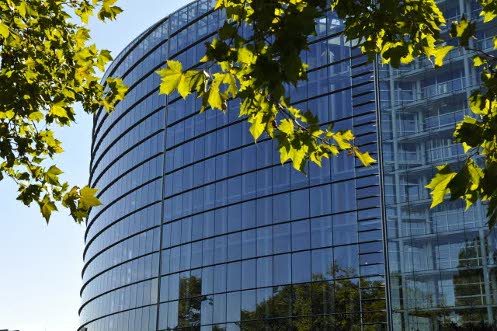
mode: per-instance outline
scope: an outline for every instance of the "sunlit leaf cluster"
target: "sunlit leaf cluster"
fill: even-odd
[[[443,44],[441,36],[441,28],[446,25],[446,21],[435,0],[408,0],[404,1],[392,0],[360,0],[356,1],[332,0],[332,9],[336,11],[339,17],[346,18],[345,23],[346,27],[345,32],[348,38],[358,40],[362,47],[363,53],[367,54],[373,61],[379,53],[384,63],[389,63],[395,67],[412,62],[416,57],[425,56],[431,60],[435,66],[441,66],[446,55],[453,47]]]
[[[468,155],[466,162],[453,170],[447,165],[440,166],[437,174],[427,187],[431,189],[433,200],[432,207],[438,205],[450,194],[452,199],[464,198],[468,207],[479,200],[488,201],[491,226],[497,219],[497,118],[497,62],[495,56],[472,48],[477,24],[463,17],[458,22],[447,22],[435,0],[333,0],[329,2],[322,0],[217,0],[216,9],[224,10],[228,19],[215,38],[207,46],[206,55],[196,67],[184,69],[180,62],[168,61],[167,68],[158,72],[162,76],[161,93],[169,94],[176,91],[185,98],[193,93],[202,100],[202,111],[209,108],[227,111],[227,101],[235,99],[240,101],[240,115],[250,123],[250,131],[256,141],[264,134],[278,140],[282,163],[290,160],[296,169],[304,171],[306,163],[310,161],[320,165],[323,159],[344,152],[354,155],[366,166],[375,161],[368,153],[363,153],[353,144],[354,136],[351,131],[334,132],[332,126],[323,128],[311,110],[293,108],[289,93],[289,87],[307,79],[307,66],[299,56],[308,49],[310,37],[316,34],[315,21],[331,9],[345,22],[345,37],[361,46],[362,51],[372,61],[379,60],[394,67],[410,63],[421,56],[430,60],[435,68],[443,66],[445,58],[452,49],[459,47],[475,53],[474,66],[482,72],[482,88],[474,92],[468,102],[474,114],[457,125],[454,132],[454,140],[462,144]],[[481,0],[483,25],[497,18],[497,0]],[[452,38],[459,40],[459,46],[453,46]],[[443,28],[451,25],[448,34]],[[483,164],[475,162],[483,157]]]
[[[354,136],[351,131],[335,132],[332,126],[322,127],[311,111],[294,107],[288,92],[291,86],[297,86],[299,82],[307,79],[307,65],[301,60],[301,54],[308,49],[310,37],[316,34],[315,21],[329,9],[326,0],[304,1],[293,0],[263,1],[241,0],[235,1],[221,0],[217,2],[216,9],[225,10],[228,19],[214,40],[207,44],[205,56],[197,67],[184,69],[180,62],[168,61],[168,67],[158,72],[162,76],[161,93],[169,94],[176,90],[184,99],[193,93],[202,100],[202,111],[208,108],[226,111],[228,102],[235,99],[240,101],[239,116],[245,118],[250,124],[250,132],[256,141],[264,135],[278,140],[282,164],[290,160],[296,169],[304,172],[308,161],[321,165],[322,159],[344,152],[357,156],[366,166],[376,161],[367,153],[363,153],[353,144]]]
[[[185,98],[194,92],[202,101],[202,111],[208,108],[226,111],[228,100],[240,99],[240,116],[246,118],[251,125],[250,131],[256,141],[264,134],[278,140],[282,164],[290,159],[296,169],[303,171],[308,161],[321,165],[322,159],[344,152],[356,156],[366,167],[375,161],[368,152],[362,153],[354,144],[354,135],[350,130],[343,132],[334,132],[332,126],[322,128],[318,118],[314,116],[312,110],[300,109],[293,106],[288,91],[290,86],[297,86],[299,82],[307,80],[307,65],[302,61],[301,54],[308,50],[310,38],[316,34],[315,21],[333,9],[346,23],[345,37],[361,44],[363,52],[373,61],[378,53],[384,61],[398,67],[402,63],[408,63],[423,55],[433,60],[434,65],[441,66],[444,58],[452,47],[443,45],[440,32],[446,21],[434,0],[414,1],[334,1],[330,3],[324,0],[305,1],[301,0],[219,0],[215,8],[225,11],[228,19],[214,40],[207,44],[206,54],[198,66],[185,70],[180,63],[168,60],[168,67],[158,72],[163,78],[161,93],[169,94],[176,90]]]
[[[60,179],[63,170],[54,165],[50,165],[52,158],[63,151],[62,144],[54,134],[53,128],[73,125],[75,121],[75,105],[79,103],[90,114],[103,107],[111,111],[117,102],[123,99],[126,88],[119,79],[109,79],[105,90],[98,77],[112,58],[108,50],[100,50],[90,42],[90,33],[86,25],[90,16],[97,15],[101,20],[114,19],[121,10],[114,4],[115,0],[71,0],[67,1],[51,0],[5,0],[0,3],[0,180],[9,177],[18,183],[19,191],[18,199],[27,205],[38,204],[42,214],[47,221],[59,205],[69,208],[72,217],[80,223],[87,216],[89,208],[100,203],[95,197],[95,190],[88,188],[71,187]]]

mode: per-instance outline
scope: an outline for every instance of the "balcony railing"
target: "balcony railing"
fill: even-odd
[[[457,78],[452,80],[431,85],[425,87],[421,89],[421,98],[428,98],[455,92],[460,91],[465,88],[465,79],[461,78]]]

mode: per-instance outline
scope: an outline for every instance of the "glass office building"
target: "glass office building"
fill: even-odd
[[[94,119],[90,184],[100,189],[99,197],[105,205],[92,209],[86,230],[80,331],[237,330],[445,330],[457,325],[493,324],[497,291],[494,255],[496,237],[485,225],[484,208],[478,205],[465,213],[462,203],[448,203],[429,211],[429,194],[424,188],[438,163],[463,161],[462,150],[450,140],[454,123],[467,113],[467,94],[478,85],[479,75],[472,69],[470,53],[451,53],[448,67],[434,71],[425,60],[399,70],[367,61],[356,46],[342,37],[343,23],[332,12],[317,22],[317,33],[304,60],[310,65],[308,81],[289,92],[296,106],[314,111],[325,125],[333,120],[336,129],[352,128],[357,137],[356,144],[380,161],[367,169],[351,156],[342,155],[319,167],[310,165],[307,177],[280,163],[275,142],[265,138],[254,144],[244,120],[238,118],[237,101],[229,103],[227,115],[214,110],[199,114],[199,101],[192,97],[182,100],[178,95],[158,96],[160,78],[154,71],[164,67],[166,59],[177,59],[190,68],[204,55],[204,42],[209,41],[224,22],[223,12],[212,11],[215,0],[198,0],[160,21],[138,37],[116,59],[105,75],[122,77],[131,90],[110,116],[101,110]],[[439,1],[448,18],[475,15],[478,9],[472,1]],[[493,29],[478,32],[481,37],[477,47],[492,49]]]
[[[496,255],[496,235],[486,227],[485,208],[479,204],[465,212],[464,201],[447,202],[430,211],[430,194],[424,187],[428,184],[435,172],[434,166],[448,163],[455,167],[465,160],[461,146],[453,142],[452,135],[455,123],[470,115],[467,101],[470,93],[480,85],[480,74],[472,65],[472,54],[455,50],[448,54],[447,64],[443,69],[433,70],[430,62],[423,60],[397,70],[384,66],[379,69],[379,83],[382,145],[382,171],[384,175],[385,225],[388,238],[389,293],[391,303],[393,329],[425,330],[454,329],[456,325],[465,326],[469,331],[471,323],[481,325],[485,329],[496,329],[497,307]],[[448,1],[438,1],[448,21],[459,19],[462,15],[478,20],[481,9],[476,1]],[[493,37],[497,35],[496,25],[478,24],[478,41],[472,41],[471,47],[489,52],[493,51]]]

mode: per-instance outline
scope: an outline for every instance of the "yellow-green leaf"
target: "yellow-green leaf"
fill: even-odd
[[[294,124],[292,120],[288,119],[283,119],[280,123],[278,127],[279,130],[287,134],[288,135],[292,135],[294,132]]]
[[[44,119],[44,116],[42,112],[38,111],[31,113],[28,118],[29,120],[39,122]]]
[[[260,112],[257,113],[249,117],[248,122],[251,123],[250,131],[255,141],[256,140],[262,135],[263,131],[264,133],[265,126],[263,123],[263,114]]]
[[[171,94],[174,90],[178,88],[180,82],[183,75],[182,69],[183,69],[181,62],[169,60],[167,63],[167,68],[157,71],[158,74],[162,76],[162,81],[160,85],[160,93],[165,95]]]
[[[10,33],[9,29],[7,25],[1,22],[0,23],[0,34],[3,38],[7,38],[8,37]]]
[[[361,153],[358,149],[354,149],[354,153],[355,155],[361,162],[364,166],[369,166],[374,163],[376,162],[376,160],[370,156],[369,152]]]
[[[449,165],[446,165],[437,167],[439,172],[433,177],[431,182],[425,187],[431,189],[430,193],[432,197],[432,201],[431,208],[433,208],[439,204],[443,201],[446,195],[450,193],[448,186],[451,180],[455,177],[457,173],[450,171]]]
[[[211,85],[208,101],[209,105],[214,109],[225,110],[225,107],[223,98],[220,92],[220,84],[223,82],[224,78],[224,74],[218,73],[214,74],[214,79]]]
[[[98,198],[96,198],[96,194],[98,190],[99,189],[94,189],[87,186],[84,186],[80,191],[80,199],[79,203],[80,208],[87,209],[91,208],[92,207],[98,206],[102,204]]]
[[[56,105],[53,105],[50,111],[50,114],[61,118],[67,118],[68,116],[66,109],[58,104],[54,104]]]
[[[443,62],[446,56],[454,47],[452,46],[443,46],[441,47],[437,47],[433,54],[435,58],[435,66],[439,67],[443,65]]]

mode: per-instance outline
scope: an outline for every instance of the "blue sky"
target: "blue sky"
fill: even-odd
[[[0,328],[18,329],[22,331],[63,331],[76,330],[79,319],[77,313],[80,301],[79,294],[81,278],[84,227],[74,224],[64,211],[54,216],[50,225],[46,226],[36,206],[28,208],[15,201],[16,189],[7,179],[0,183],[0,276]],[[117,2],[124,10],[116,22],[91,25],[94,40],[100,48],[107,48],[116,56],[132,39],[161,18],[190,2],[189,0],[121,0]],[[91,127],[91,117],[80,111],[77,117],[78,124],[72,128],[60,130],[59,134],[64,144],[65,152],[57,161],[72,184],[86,185],[88,175]]]

